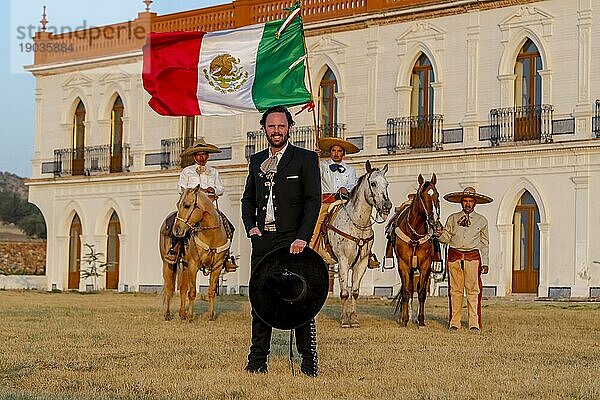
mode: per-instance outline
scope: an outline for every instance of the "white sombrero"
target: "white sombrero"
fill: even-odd
[[[342,147],[345,151],[346,154],[352,154],[357,153],[361,150],[357,146],[350,142],[340,138],[334,137],[319,138],[318,145],[319,148],[324,151],[329,152],[332,146],[336,145]]]
[[[482,194],[477,193],[473,187],[467,187],[461,192],[453,192],[445,195],[444,198],[446,200],[453,203],[460,203],[464,197],[470,197],[475,199],[477,204],[484,204],[492,202],[494,200],[490,197]]]
[[[196,140],[195,140],[193,144],[182,152],[182,155],[192,155],[199,152],[214,153],[219,153],[222,151],[216,146],[205,142],[205,139],[202,137]]]

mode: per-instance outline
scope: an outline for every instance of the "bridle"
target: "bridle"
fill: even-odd
[[[432,184],[428,181],[423,184],[417,191],[416,197],[415,201],[418,201],[419,206],[423,209],[425,217],[427,232],[424,234],[420,234],[415,230],[410,223],[410,220],[407,213],[406,221],[407,225],[411,231],[412,234],[416,236],[420,239],[430,234],[430,232],[435,226],[438,221],[433,221],[428,212],[427,208],[424,203],[422,196],[422,191],[421,187],[425,186],[425,184],[429,185]],[[439,217],[439,209],[432,201],[432,208],[435,208]]]
[[[202,218],[197,222],[195,226],[190,224],[189,221],[191,217],[196,209],[202,210],[198,205],[198,193],[196,193],[194,197],[194,203],[188,216],[187,219],[184,219],[179,216],[179,206],[178,208],[175,220],[183,223],[189,227],[192,232],[196,232],[202,230],[216,229],[220,227],[219,223],[218,225],[212,226],[202,227],[200,224]]]
[[[175,220],[178,221],[182,222],[186,225],[192,230],[193,230],[197,229],[189,223],[189,221],[195,210],[201,208],[198,206],[197,197],[197,192],[194,197],[194,203],[192,208],[188,216],[185,220],[179,216],[180,209],[178,208]]]
[[[350,221],[355,227],[362,230],[366,230],[372,227],[375,223],[380,224],[385,223],[386,219],[377,208],[377,204],[374,192],[373,191],[371,182],[370,178],[373,173],[379,169],[375,169],[370,171],[366,178],[366,182],[369,188],[369,192],[371,197],[371,202],[368,201],[370,205],[375,207],[376,211],[376,215],[374,219],[372,215],[370,215],[370,223],[364,226],[360,225],[353,220],[351,216],[346,207],[346,202],[343,206],[344,210]],[[389,200],[389,196],[386,190],[383,196],[383,200]],[[380,222],[376,219],[381,216],[382,220]],[[368,196],[366,200],[369,200]]]

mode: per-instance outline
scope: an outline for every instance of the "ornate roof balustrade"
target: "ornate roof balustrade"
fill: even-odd
[[[296,0],[236,0],[231,3],[194,10],[160,16],[151,12],[140,12],[137,18],[131,21],[102,26],[67,31],[61,27],[59,32],[50,25],[46,30],[36,33],[35,39],[34,66],[117,55],[139,51],[145,43],[147,34],[151,32],[182,31],[213,31],[240,27],[284,18],[289,14],[285,9],[293,5]],[[302,0],[302,19],[307,23],[326,21],[368,13],[413,7],[431,4],[448,3],[448,0]]]

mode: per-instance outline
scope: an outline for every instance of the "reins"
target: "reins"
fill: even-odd
[[[179,207],[176,216],[176,220],[183,222],[190,228],[191,238],[196,245],[196,251],[197,255],[200,260],[201,268],[205,276],[208,275],[214,270],[214,261],[217,255],[222,253],[228,251],[231,245],[231,240],[227,239],[226,243],[217,247],[212,247],[200,239],[198,233],[204,230],[211,230],[220,228],[223,224],[218,224],[214,226],[202,226],[199,224],[203,218],[198,221],[197,226],[193,226],[188,222],[196,209],[202,210],[198,205],[198,193],[196,193],[194,197],[194,203],[191,211],[185,220],[179,216]],[[207,252],[210,258],[208,263],[202,262],[203,256],[200,252],[201,249]],[[211,265],[213,268],[208,269]]]

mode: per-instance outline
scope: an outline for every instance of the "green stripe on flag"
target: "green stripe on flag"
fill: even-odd
[[[260,112],[272,106],[277,105],[290,106],[304,104],[312,100],[310,94],[305,85],[305,62],[296,62],[305,55],[304,47],[302,22],[301,18],[297,16],[285,30],[278,40],[275,34],[284,21],[282,20],[265,23],[263,35],[258,47],[256,62],[255,78],[252,90],[252,95],[255,106]]]

